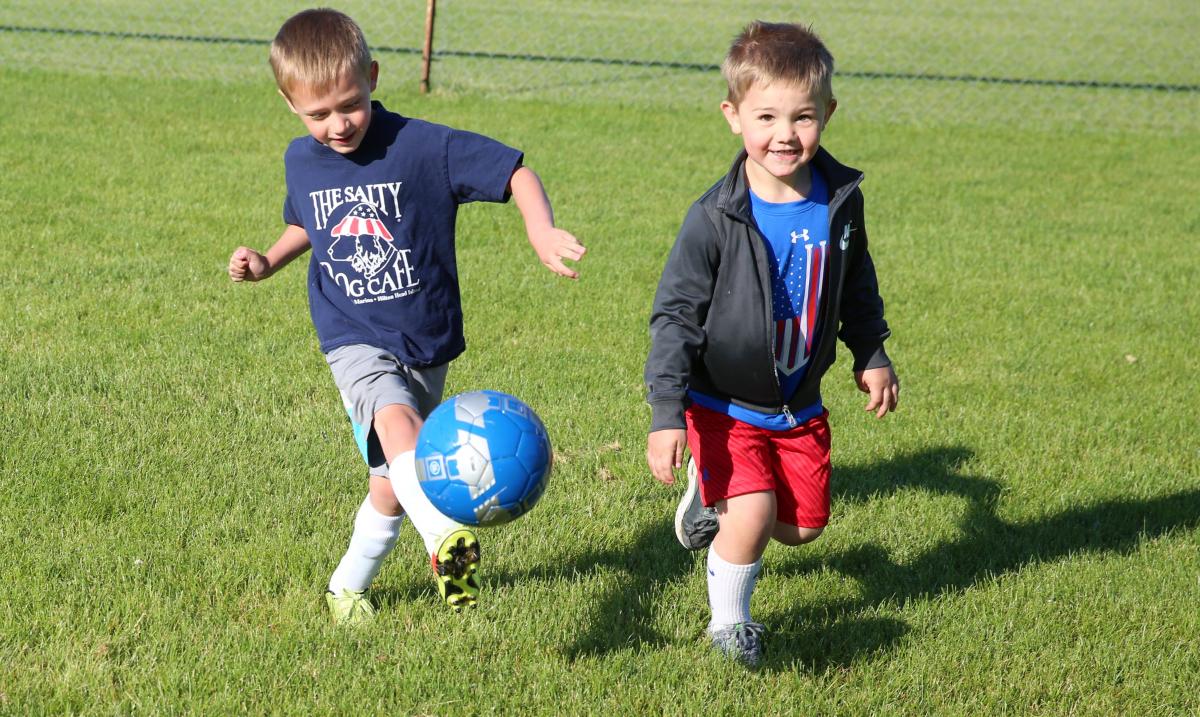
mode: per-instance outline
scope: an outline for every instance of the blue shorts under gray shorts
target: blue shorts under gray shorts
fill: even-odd
[[[354,344],[336,348],[325,356],[351,422],[355,441],[372,475],[388,476],[386,459],[372,426],[374,414],[384,406],[395,404],[410,406],[424,418],[440,403],[449,364],[423,368],[413,368],[405,365],[394,355],[388,351],[364,344]]]

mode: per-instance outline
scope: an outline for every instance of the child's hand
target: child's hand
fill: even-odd
[[[529,240],[542,263],[549,269],[557,274],[568,278],[575,279],[579,276],[578,272],[564,264],[562,260],[580,261],[587,249],[570,233],[554,227],[545,227],[537,230],[531,230],[529,234]]]
[[[266,277],[269,272],[269,266],[266,257],[257,251],[244,247],[240,247],[233,252],[229,262],[228,269],[229,276],[234,282],[249,281],[258,281]]]
[[[686,443],[686,431],[682,429],[665,429],[649,433],[646,456],[647,462],[653,476],[662,483],[669,485],[673,484],[675,480],[673,470],[682,467],[683,456]]]
[[[853,373],[859,390],[870,395],[870,399],[864,410],[876,412],[876,418],[882,418],[890,411],[895,411],[898,403],[899,384],[898,379],[891,365]]]

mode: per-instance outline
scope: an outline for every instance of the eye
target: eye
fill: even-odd
[[[320,113],[315,113],[310,115],[310,118],[316,121],[319,121],[324,119],[328,116],[327,113],[322,112]]]
[[[776,118],[772,115],[768,114],[763,114],[758,117],[759,121],[764,122],[769,122],[774,120]]]

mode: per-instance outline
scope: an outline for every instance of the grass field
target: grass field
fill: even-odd
[[[714,109],[636,112],[612,102],[408,94],[384,79],[379,96],[392,109],[489,134],[523,149],[550,189],[560,222],[590,247],[578,284],[556,279],[536,263],[512,206],[470,205],[460,214],[460,256],[470,350],[451,369],[448,392],[492,387],[526,398],[547,422],[559,457],[548,494],[528,517],[485,534],[485,604],[460,617],[439,606],[412,526],[376,583],[382,618],[362,631],[334,629],[320,597],[364,490],[364,472],[308,320],[301,264],[260,285],[233,286],[223,271],[234,246],[270,244],[280,229],[283,147],[301,128],[267,85],[104,77],[9,67],[0,70],[0,140],[4,265],[0,308],[0,714],[849,714],[1180,715],[1200,712],[1200,454],[1195,394],[1200,170],[1196,131],[1076,130],[1039,122],[922,126],[862,119],[832,126],[825,144],[844,162],[863,169],[873,250],[894,335],[888,343],[903,383],[902,411],[881,422],[864,415],[843,356],[824,383],[834,432],[834,516],[824,537],[803,549],[769,548],[753,611],[771,630],[766,667],[752,675],[711,655],[701,633],[707,616],[702,559],[678,549],[669,524],[678,493],[649,479],[642,459],[648,418],[641,387],[647,315],[657,277],[687,205],[725,170],[737,146]],[[1130,91],[1107,101],[1136,108],[1147,96]]]

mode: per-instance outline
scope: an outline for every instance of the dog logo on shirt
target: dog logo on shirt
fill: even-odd
[[[375,303],[405,297],[421,291],[421,282],[410,259],[412,248],[398,248],[396,239],[388,226],[386,210],[369,200],[355,202],[329,230],[330,243],[326,251],[331,261],[320,261],[320,265],[336,285],[345,291],[346,295],[355,304]],[[400,218],[398,213],[393,222]]]
[[[349,262],[354,269],[369,279],[389,264],[396,252],[393,237],[373,205],[362,201],[352,208],[330,232],[333,241],[329,248],[329,255],[334,261]]]

